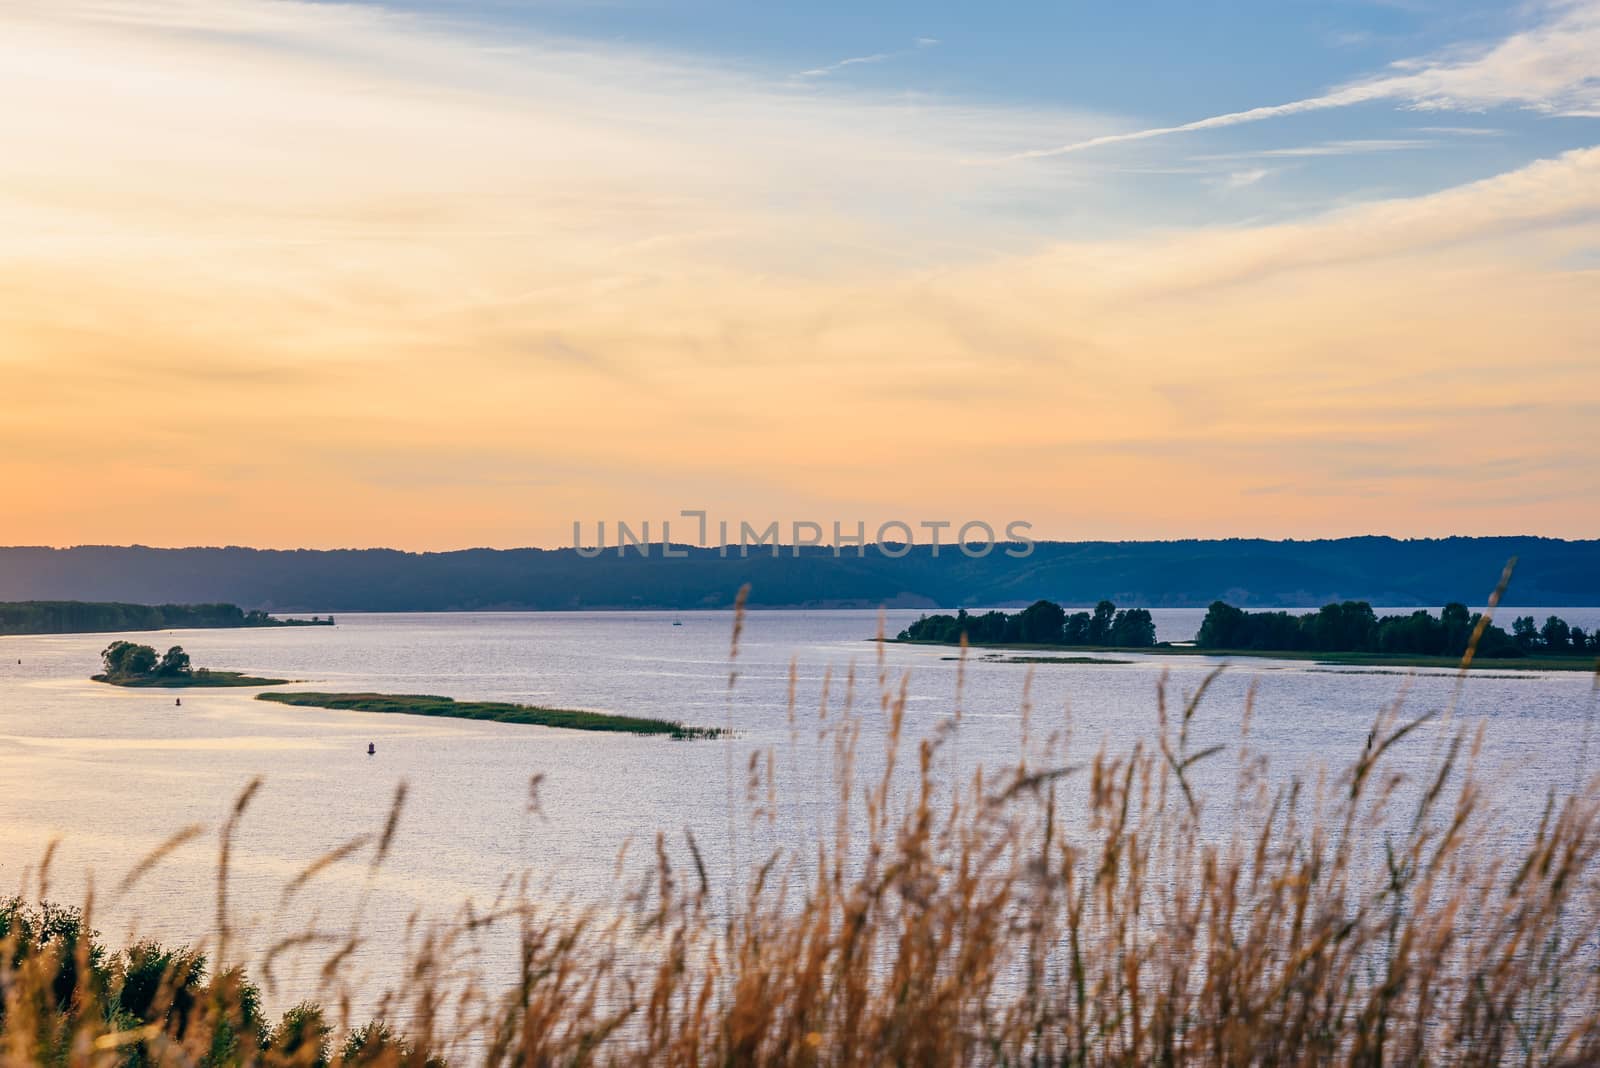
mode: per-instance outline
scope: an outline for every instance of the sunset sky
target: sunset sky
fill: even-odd
[[[223,0],[0,0],[0,543],[444,547],[570,544],[573,521],[657,520],[694,507],[731,520],[1029,520],[1037,538],[1485,534],[1600,535],[1600,0],[1051,4],[498,0],[384,4]]]

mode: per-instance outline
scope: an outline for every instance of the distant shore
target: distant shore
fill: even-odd
[[[51,601],[0,602],[0,636],[145,632],[169,630],[267,628],[335,625],[334,617],[276,618],[261,610],[246,611],[235,604],[226,603],[153,605],[115,602]]]
[[[1385,606],[1435,607],[1462,596],[1486,597],[1509,558],[1518,558],[1516,578],[1501,606],[1600,606],[1600,540],[1512,537],[1407,539],[1364,537],[1288,541],[1255,538],[1077,542],[1037,541],[1024,559],[997,550],[975,560],[952,545],[865,545],[838,553],[828,545],[729,548],[675,545],[670,556],[659,542],[618,555],[615,545],[591,560],[572,548],[480,549],[422,552],[375,548],[344,550],[83,546],[74,548],[0,547],[0,600],[81,598],[132,601],[155,597],[181,602],[214,599],[302,612],[557,611],[731,609],[739,586],[750,583],[749,609],[906,608],[935,612],[943,605],[1021,606],[1024,594],[1067,605],[1091,605],[1106,596],[1146,608],[1204,608],[1219,597],[1264,606],[1311,606],[1352,597]]]

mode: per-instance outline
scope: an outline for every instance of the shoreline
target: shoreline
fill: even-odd
[[[102,673],[91,676],[91,681],[123,688],[180,689],[193,688],[236,688],[277,686],[286,685],[295,680],[254,677],[236,671],[207,671],[204,675],[196,674],[185,676],[137,676],[122,678],[114,678]]]
[[[107,629],[56,629],[24,630],[6,629],[0,630],[0,638],[14,637],[77,636],[170,633],[197,631],[269,630],[274,629],[312,627],[331,627],[337,624],[327,622],[296,619],[263,623],[232,625],[205,625],[194,623],[155,627],[122,627]]]

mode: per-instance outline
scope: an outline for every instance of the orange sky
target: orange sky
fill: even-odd
[[[27,81],[33,106],[0,112],[0,543],[452,547],[568,544],[574,521],[659,519],[693,507],[733,520],[1028,519],[1037,538],[1529,533],[1582,537],[1600,532],[1600,149],[1577,149],[1401,199],[1332,197],[1292,217],[1185,227],[1140,227],[1135,209],[1099,231],[1043,232],[969,207],[1114,178],[992,158],[995,147],[1046,125],[1090,138],[1106,132],[1101,117],[935,104],[910,111],[838,94],[789,99],[733,73],[684,79],[655,56],[612,54],[599,80],[576,54],[476,81],[496,57],[463,38],[383,20],[358,23],[367,53],[312,56],[209,37],[24,14],[0,35],[0,72]],[[337,21],[369,16],[295,7],[294,19]]]

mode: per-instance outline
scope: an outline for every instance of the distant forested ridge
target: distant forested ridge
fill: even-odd
[[[964,634],[970,644],[1035,644],[1057,646],[1087,646],[1133,648],[1147,648],[1156,645],[1154,620],[1147,609],[1118,610],[1112,601],[1099,601],[1093,612],[1081,611],[1069,614],[1059,604],[1041,599],[1017,614],[994,610],[980,614],[969,614],[963,609],[952,615],[923,616],[899,633],[899,641],[959,644]]]
[[[573,549],[466,550],[440,553],[363,550],[156,549],[140,547],[0,548],[0,599],[202,603],[225,602],[274,612],[644,608],[680,610],[729,607],[740,585],[750,582],[755,607],[1022,607],[1042,598],[1061,604],[1092,605],[1103,599],[1138,607],[1204,607],[1219,599],[1240,607],[1308,607],[1354,599],[1389,606],[1438,606],[1450,602],[1483,603],[1509,557],[1521,560],[1504,602],[1508,605],[1600,605],[1600,540],[1573,541],[1528,537],[1417,539],[1363,537],[1312,541],[1243,539],[1148,542],[1039,542],[1027,557],[1012,558],[1001,549],[972,559],[946,545],[936,558],[927,545],[886,553],[870,545],[861,557],[851,548],[836,558],[828,548],[737,551],[686,547],[684,559],[609,550],[594,559],[581,558]]]
[[[1423,609],[1404,615],[1377,616],[1368,602],[1329,603],[1314,613],[1297,614],[1281,611],[1249,612],[1219,601],[1211,605],[1195,640],[1201,649],[1286,652],[1342,652],[1462,657],[1482,619],[1463,604],[1448,603],[1437,616]],[[1516,617],[1510,633],[1495,624],[1484,624],[1475,652],[1485,658],[1513,658],[1532,655],[1600,655],[1600,633],[1590,635],[1552,614],[1540,624],[1533,616]]]
[[[0,604],[0,635],[83,633],[315,625],[332,625],[335,620],[281,620],[272,618],[260,610],[247,611],[229,603],[143,605],[139,604],[68,601],[27,601]]]

